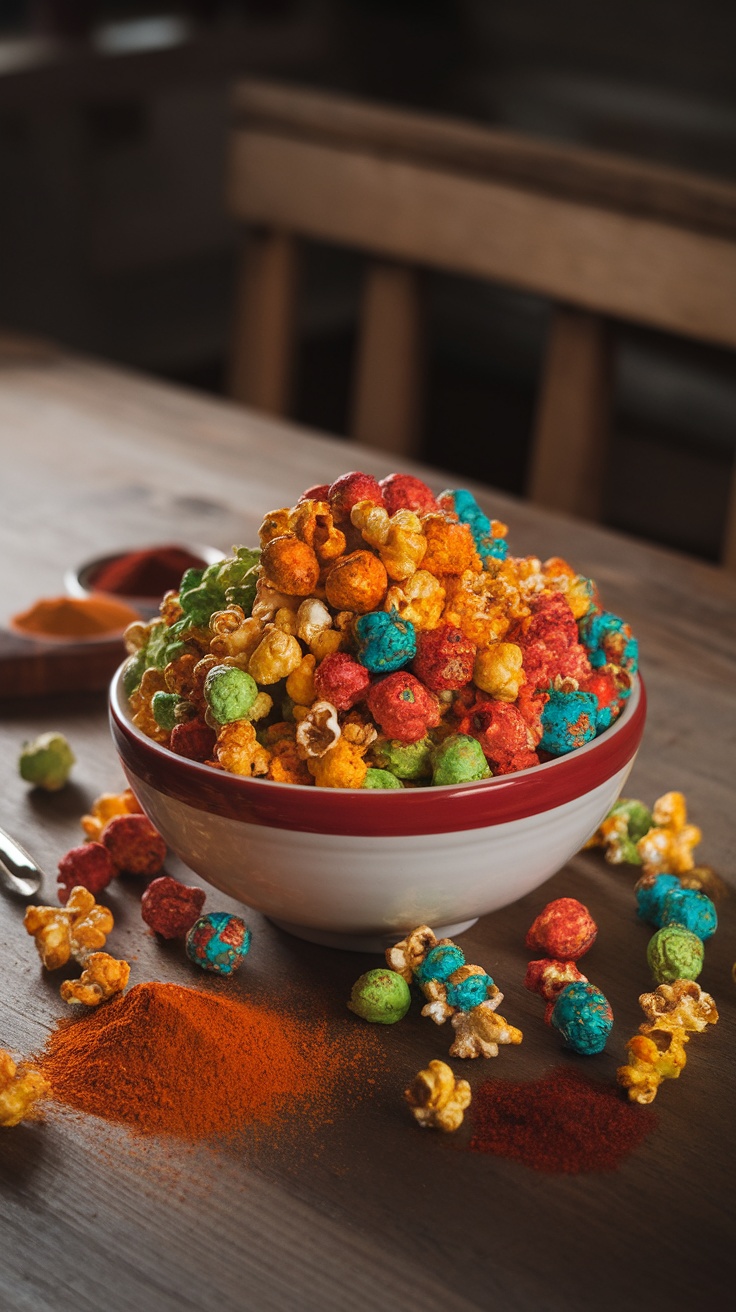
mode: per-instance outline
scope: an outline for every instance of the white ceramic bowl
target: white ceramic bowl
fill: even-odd
[[[119,671],[110,690],[111,731],[127,777],[143,808],[176,854],[193,870],[218,889],[260,911],[291,933],[318,943],[377,952],[423,922],[450,936],[468,928],[479,916],[510,903],[541,885],[587,841],[621,792],[643,735],[646,701],[643,685],[637,677],[625,709],[613,726],[583,748],[531,769],[470,784],[395,790],[332,790],[243,778],[182,758],[144,736],[132,723]]]

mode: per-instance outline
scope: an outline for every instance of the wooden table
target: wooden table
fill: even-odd
[[[418,1131],[403,1104],[402,1089],[429,1059],[446,1055],[449,1039],[413,1008],[405,1022],[382,1031],[389,1073],[377,1076],[370,1096],[306,1139],[301,1152],[286,1154],[274,1143],[248,1153],[135,1138],[102,1121],[51,1108],[44,1123],[0,1131],[0,1307],[14,1312],[152,1308],[159,1312],[312,1309],[505,1310],[718,1307],[733,1284],[731,1195],[734,1175],[734,905],[725,900],[718,935],[708,944],[701,984],[716,997],[722,1020],[710,1033],[692,1038],[682,1079],[664,1085],[656,1101],[659,1129],[613,1174],[550,1175],[468,1149],[468,1123],[454,1137]],[[0,621],[37,597],[61,592],[63,569],[105,550],[180,537],[221,547],[253,542],[263,510],[293,502],[303,488],[356,466],[383,476],[386,457],[90,362],[63,357],[8,361],[0,370],[0,428],[3,462],[0,550],[4,565]],[[484,507],[510,523],[513,551],[564,555],[599,581],[606,606],[628,618],[640,639],[651,707],[647,730],[627,791],[650,802],[670,788],[682,789],[704,836],[697,855],[733,882],[733,733],[736,722],[736,584],[714,569],[479,489]],[[597,853],[577,856],[539,892],[481,921],[462,938],[467,958],[487,966],[506,994],[503,1012],[525,1032],[522,1046],[462,1068],[474,1086],[491,1075],[528,1079],[571,1060],[541,1020],[542,1002],[524,990],[524,934],[536,911],[552,896],[574,895],[588,903],[601,929],[585,970],[612,1001],[617,1022],[606,1052],[583,1069],[609,1083],[640,1020],[637,995],[652,986],[644,955],[650,931],[635,918],[634,869],[607,866]],[[123,777],[108,735],[103,694],[5,705],[0,762],[0,820],[49,871],[42,893],[53,901],[55,862],[80,837],[79,816],[98,793],[123,786]],[[44,978],[21,924],[22,907],[0,892],[0,1044],[20,1053],[37,1050],[64,1011],[54,979]],[[253,913],[254,947],[240,978],[243,991],[294,975],[315,998],[328,992],[339,1017],[353,980],[377,960],[293,941]],[[68,734],[78,758],[71,785],[53,796],[27,789],[15,771],[22,740],[53,726]],[[164,952],[142,929],[132,888],[114,892],[118,931],[133,956],[133,978],[198,983],[178,949]],[[437,491],[446,477],[425,471]]]

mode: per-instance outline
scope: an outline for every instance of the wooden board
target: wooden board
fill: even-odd
[[[107,689],[114,672],[125,658],[125,647],[121,637],[83,642],[66,641],[54,642],[25,638],[6,630],[0,630],[0,702],[12,702],[19,698],[40,697],[45,695],[76,692],[98,692]]]

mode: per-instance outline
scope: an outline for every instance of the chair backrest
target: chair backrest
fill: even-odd
[[[676,171],[427,115],[366,104],[333,94],[248,80],[234,90],[227,199],[231,213],[249,227],[238,294],[231,377],[234,397],[280,414],[288,409],[298,273],[298,238],[310,238],[356,248],[374,257],[366,276],[350,435],[401,454],[414,450],[420,405],[422,319],[419,272],[424,266],[487,279],[549,298],[554,306],[533,438],[528,495],[540,504],[593,519],[598,515],[610,394],[612,321],[623,320],[736,350],[736,187]],[[736,488],[723,560],[736,570]]]

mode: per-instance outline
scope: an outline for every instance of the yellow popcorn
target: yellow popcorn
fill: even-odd
[[[8,1052],[0,1049],[0,1127],[13,1127],[31,1114],[37,1102],[49,1093],[49,1085],[40,1072],[28,1067],[18,1067]]]
[[[104,952],[93,952],[89,957],[80,979],[63,982],[60,988],[61,998],[68,1003],[78,1002],[88,1007],[94,1007],[125,989],[129,979],[130,967],[127,962],[119,960]]]
[[[519,690],[526,678],[523,669],[523,654],[521,649],[516,643],[496,642],[487,647],[480,648],[477,652],[474,665],[473,680],[478,687],[497,700],[510,703],[516,700]]]
[[[104,947],[106,940],[114,925],[114,919],[108,908],[97,905],[92,893],[79,885],[72,889],[65,907],[27,906],[23,924],[27,932],[33,937],[43,966],[52,971],[66,965],[70,957],[84,965],[92,953]]]
[[[457,1080],[448,1064],[434,1059],[426,1069],[420,1071],[404,1094],[415,1120],[422,1128],[436,1128],[448,1133],[458,1129],[462,1122],[464,1113],[471,1101],[471,1087],[465,1079]]]

